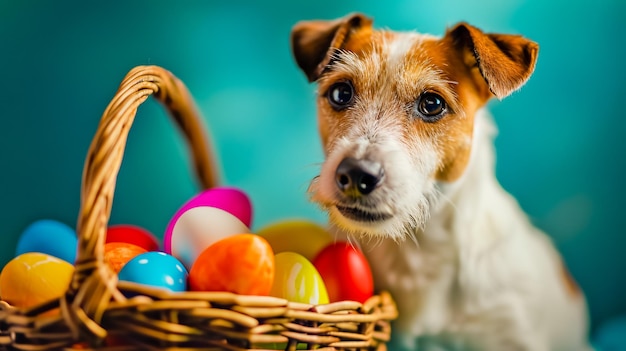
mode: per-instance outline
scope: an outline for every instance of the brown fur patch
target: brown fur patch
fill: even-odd
[[[457,180],[463,173],[469,162],[471,151],[475,113],[495,94],[500,97],[507,95],[525,82],[534,68],[537,50],[536,44],[518,36],[484,34],[478,29],[466,24],[459,24],[440,39],[423,35],[374,30],[369,19],[361,16],[352,15],[332,22],[306,22],[297,26],[292,37],[297,61],[309,75],[309,79],[317,79],[319,86],[318,104],[319,114],[319,130],[326,152],[330,149],[329,143],[341,135],[350,123],[346,119],[346,111],[336,111],[328,105],[326,93],[331,85],[342,80],[351,81],[361,104],[384,105],[385,115],[396,114],[397,122],[405,126],[404,139],[409,146],[417,139],[430,142],[439,152],[438,168],[432,176],[437,180],[449,182]],[[448,113],[437,122],[428,122],[411,113],[410,109],[424,92],[435,92],[445,99],[448,105]],[[399,49],[390,49],[396,45],[405,45],[410,38],[416,38],[415,43],[406,53]],[[329,45],[328,52],[322,48]],[[361,106],[362,113],[367,108]]]
[[[463,55],[454,48],[447,37],[437,41],[425,43],[421,49],[426,51],[432,62],[446,77],[451,83],[448,88],[453,91],[457,101],[457,109],[437,123],[426,126],[430,128],[436,128],[441,136],[437,143],[441,151],[441,158],[440,167],[434,177],[441,181],[454,181],[462,175],[469,162],[473,135],[474,118],[477,110],[485,104],[490,96],[488,88],[480,76],[476,77],[477,69],[465,64]]]
[[[580,297],[582,294],[581,290],[578,284],[572,275],[563,261],[561,261],[561,277],[564,283],[569,294],[573,297]]]

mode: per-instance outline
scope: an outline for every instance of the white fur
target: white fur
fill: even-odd
[[[494,175],[492,136],[494,127],[484,111],[477,116],[473,153],[467,170],[461,179],[452,184],[441,184],[441,194],[448,199],[432,210],[425,228],[416,231],[419,246],[410,241],[402,243],[387,241],[372,243],[368,240],[360,241],[364,252],[371,262],[377,288],[391,291],[399,306],[400,316],[394,327],[407,349],[413,349],[419,344],[418,350],[502,350],[565,351],[587,350],[586,336],[587,324],[585,298],[573,298],[567,293],[561,277],[559,256],[546,236],[533,227],[514,199],[501,188]]]

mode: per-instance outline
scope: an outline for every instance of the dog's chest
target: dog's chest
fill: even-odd
[[[411,240],[400,243],[392,241],[387,241],[380,243],[363,243],[363,249],[370,262],[374,262],[372,268],[377,290],[390,290],[402,312],[397,323],[398,327],[414,334],[438,334],[444,332],[456,318],[457,313],[458,265],[458,256],[444,227],[439,227],[436,222],[428,226],[431,235],[428,241],[418,239],[419,244]]]

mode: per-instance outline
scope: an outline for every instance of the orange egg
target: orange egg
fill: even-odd
[[[226,291],[244,295],[269,295],[274,279],[274,254],[268,242],[263,238],[254,234],[238,234],[218,241],[202,251],[192,266],[189,276],[189,286],[192,291]]]
[[[64,294],[68,287],[74,270],[74,266],[65,261],[49,255],[40,253],[25,253],[18,256],[5,265],[0,275],[0,295],[4,301],[16,307],[25,308],[34,306],[60,297]]]
[[[115,273],[119,273],[119,272],[126,263],[136,256],[143,253],[148,251],[142,247],[133,244],[122,242],[111,242],[105,244],[104,251],[104,260]]]
[[[104,344],[108,347],[114,348],[117,347],[126,347],[127,350],[129,346],[133,344],[121,337],[108,335],[104,340]],[[88,350],[93,350],[86,341],[79,343],[73,344],[71,349]]]

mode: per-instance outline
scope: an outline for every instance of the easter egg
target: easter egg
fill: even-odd
[[[66,261],[43,253],[30,252],[19,255],[7,263],[0,274],[0,295],[3,300],[16,307],[25,308],[34,306],[61,297],[66,291],[69,285],[74,270],[74,266]]]
[[[193,208],[188,210],[180,216],[168,240],[166,238],[165,242],[169,242],[169,253],[181,260],[186,267],[190,268],[202,251],[214,243],[222,239],[236,234],[247,233],[250,231],[248,227],[236,217],[226,211],[212,207],[206,207],[202,206]]]
[[[120,281],[127,281],[158,288],[162,288],[177,292],[181,292],[186,290],[188,272],[181,262],[172,256],[162,252],[147,252],[136,256],[126,263],[119,272],[118,276]]]
[[[265,238],[270,244],[275,253],[288,252],[294,252],[300,254],[309,260],[311,260],[325,247],[331,243],[333,239],[329,232],[319,225],[311,221],[292,219],[290,220],[285,220],[270,224],[257,232],[257,234]]]
[[[327,291],[322,278],[312,263],[303,256],[299,254],[291,252],[283,252],[275,255],[275,276],[270,295],[286,299],[290,301],[317,305],[318,304],[325,304],[329,302]]]
[[[55,220],[43,219],[34,222],[27,227],[22,233],[18,241],[16,249],[15,256],[30,252],[35,252],[44,253],[58,258],[70,263],[74,263],[76,259],[78,241],[75,230],[63,223]]]
[[[346,242],[337,242],[327,246],[314,258],[313,263],[322,277],[325,283],[329,297],[330,302],[349,300],[363,303],[366,300],[373,295],[374,286],[372,273],[368,261],[359,249]]]
[[[607,351],[614,350],[624,350],[626,345],[626,315],[622,314],[602,322],[594,333],[594,337],[593,338],[595,350],[603,350]]]
[[[270,291],[274,277],[274,254],[268,242],[260,236],[253,234],[239,234],[221,240],[211,245],[200,254],[190,270],[189,281],[190,289],[194,291],[225,291],[245,295],[268,295]]]
[[[149,231],[141,227],[133,225],[126,225],[121,224],[117,225],[112,225],[108,227],[105,241],[106,243],[117,242],[129,243],[143,248],[147,251],[157,251],[159,248],[159,240]]]
[[[104,260],[114,272],[118,273],[124,265],[134,257],[147,252],[147,250],[142,247],[133,244],[121,242],[111,242],[105,244],[104,251]]]
[[[252,205],[248,196],[241,190],[234,187],[215,187],[204,191],[191,198],[180,208],[176,212],[169,222],[164,235],[164,248],[165,252],[172,253],[171,245],[174,240],[172,237],[176,225],[182,215],[191,209],[198,207],[211,207],[220,209],[232,215],[242,222],[244,226],[250,228],[252,219]]]

